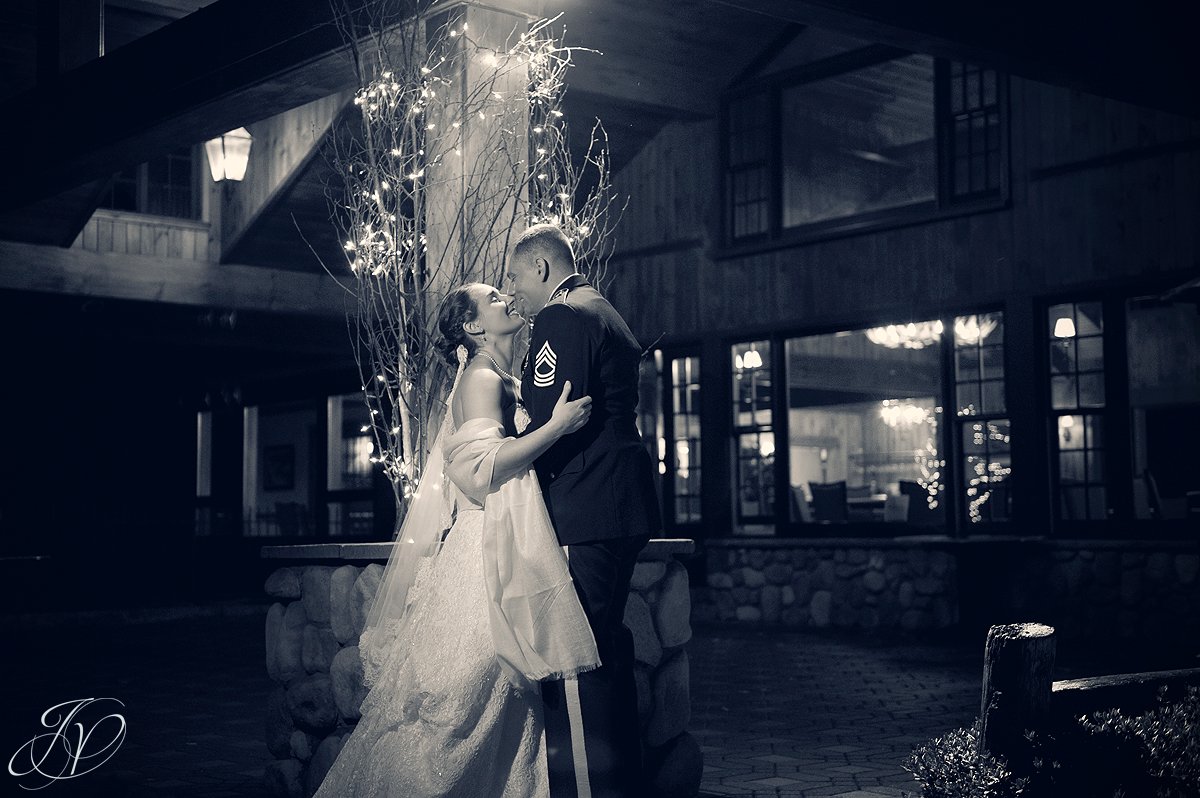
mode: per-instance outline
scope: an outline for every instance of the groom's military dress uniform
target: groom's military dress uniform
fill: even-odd
[[[522,382],[522,397],[531,418],[527,432],[547,422],[567,380],[573,383],[569,398],[593,397],[590,419],[582,429],[561,439],[534,463],[559,541],[566,548],[572,578],[597,642],[602,667],[569,680],[542,683],[552,798],[632,796],[641,792],[641,758],[632,637],[622,620],[637,554],[661,526],[650,457],[635,426],[641,348],[621,316],[580,274],[565,279],[534,320]]]

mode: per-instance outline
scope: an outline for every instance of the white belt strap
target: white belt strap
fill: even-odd
[[[591,798],[591,793],[585,744],[581,704],[577,677],[571,677],[564,680],[564,684],[571,739],[573,766],[576,784],[577,798]],[[569,561],[569,551],[567,546],[562,546],[563,550]]]

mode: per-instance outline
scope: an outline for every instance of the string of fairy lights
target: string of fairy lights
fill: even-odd
[[[593,284],[602,279],[611,245],[609,241],[620,211],[609,180],[607,142],[602,126],[594,126],[582,164],[572,161],[562,100],[574,48],[565,47],[552,28],[557,18],[534,22],[505,49],[487,48],[474,38],[465,17],[457,16],[435,33],[413,25],[406,40],[384,35],[357,38],[378,49],[359,54],[356,63],[377,65],[353,96],[359,124],[332,141],[329,159],[335,178],[326,188],[357,301],[349,326],[370,419],[361,432],[375,437],[371,462],[379,464],[401,501],[416,490],[441,407],[448,373],[433,353],[436,309],[443,295],[454,286],[475,281],[501,285],[509,238],[526,225],[544,221],[555,223],[571,238]],[[585,171],[590,177],[587,196],[578,196]]]

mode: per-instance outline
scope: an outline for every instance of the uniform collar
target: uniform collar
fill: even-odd
[[[587,284],[587,280],[582,273],[575,272],[562,280],[550,293],[551,299],[559,292],[565,289],[569,290]]]

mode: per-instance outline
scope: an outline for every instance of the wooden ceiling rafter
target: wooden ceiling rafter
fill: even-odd
[[[1200,53],[1187,39],[1190,28],[1177,24],[1169,4],[1126,4],[1120,13],[1110,13],[1081,2],[1048,3],[1023,0],[1014,3],[983,5],[940,0],[924,4],[896,3],[892,0],[710,0],[715,3],[776,20],[828,28],[916,52],[977,63],[1034,80],[1073,88],[1111,98],[1192,117],[1200,117],[1200,97],[1194,90],[1194,76],[1200,73]]]

